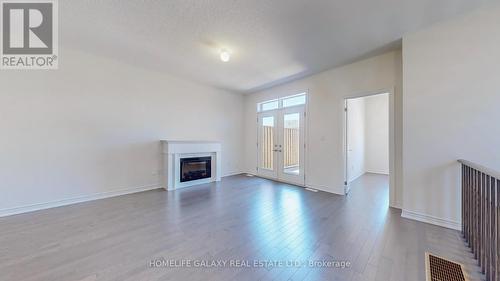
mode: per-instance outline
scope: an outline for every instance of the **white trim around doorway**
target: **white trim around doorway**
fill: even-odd
[[[396,173],[395,170],[396,153],[395,149],[396,145],[395,122],[395,117],[394,88],[391,88],[386,88],[368,92],[362,92],[343,96],[344,101],[342,104],[343,135],[343,145],[342,150],[344,163],[343,168],[345,189],[346,194],[348,191],[347,166],[346,168],[347,157],[347,136],[346,123],[347,121],[345,107],[347,100],[383,94],[389,94],[389,207],[400,208],[397,203]]]

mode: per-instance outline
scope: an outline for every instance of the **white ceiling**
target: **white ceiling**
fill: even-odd
[[[402,35],[477,7],[494,0],[247,0],[112,0],[105,1],[88,0],[59,0],[60,30],[60,44],[100,55],[113,57],[131,64],[172,74],[233,91],[247,93],[306,76],[368,56],[399,47]],[[221,48],[229,49],[233,54],[229,64],[219,61],[218,53]]]

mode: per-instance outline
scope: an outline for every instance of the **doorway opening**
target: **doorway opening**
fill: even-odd
[[[390,114],[390,93],[380,93],[371,95],[345,99],[345,165],[345,193],[348,194],[352,186],[358,186],[359,182],[363,181],[363,177],[367,177],[376,175],[387,183],[389,189],[389,182],[391,162],[390,155],[390,133],[391,129]]]
[[[306,94],[300,94],[257,104],[258,116],[257,120],[258,126],[258,139],[257,143],[258,151],[258,160],[257,171],[259,176],[302,186],[305,184],[305,118]]]

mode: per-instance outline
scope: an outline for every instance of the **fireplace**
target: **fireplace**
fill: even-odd
[[[210,156],[206,157],[202,157],[180,158],[180,183],[185,182],[202,179],[211,178],[211,157]]]
[[[161,140],[162,150],[162,169],[161,178],[162,186],[167,190],[174,190],[200,184],[204,184],[212,182],[216,182],[221,180],[221,143],[212,141],[187,141]],[[189,161],[193,163],[188,165]]]

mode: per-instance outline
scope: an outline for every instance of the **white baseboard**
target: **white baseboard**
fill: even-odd
[[[4,209],[0,209],[0,217],[4,217],[19,214],[36,211],[63,206],[90,201],[118,196],[140,192],[157,189],[161,188],[158,183],[154,185],[150,185],[132,188],[123,189],[111,191],[76,197],[54,201],[34,204]]]
[[[414,220],[439,226],[456,230],[461,230],[461,223],[440,218],[434,216],[428,215],[406,210],[403,209],[402,212],[401,216],[405,218]]]
[[[367,170],[366,173],[376,174],[385,175],[390,175],[390,173],[389,172],[378,170],[380,171],[374,170]]]
[[[248,174],[253,176],[271,180],[285,183],[295,185],[306,188],[310,188],[325,192],[334,194],[339,195],[345,195],[343,191],[343,189],[339,191],[335,191],[327,187],[318,186],[316,185],[312,185],[307,183],[304,185],[299,185],[292,183],[284,181],[280,181],[275,179],[265,177],[257,175],[256,173],[251,172],[247,172],[244,174]]]
[[[345,195],[343,189],[343,187],[341,191],[339,191],[333,190],[327,187],[318,186],[314,185],[306,184],[305,186],[306,188],[310,188],[318,190],[329,193],[339,195]]]
[[[239,175],[244,174],[244,172],[232,172],[234,173],[230,173],[223,175],[221,176],[223,177],[227,177]]]
[[[402,210],[402,206],[399,204],[394,202],[390,202],[389,207],[396,209]]]
[[[348,184],[352,183],[353,182],[362,176],[366,174],[366,172],[362,172],[364,173],[360,173],[360,174],[353,177],[352,179],[348,180]]]

